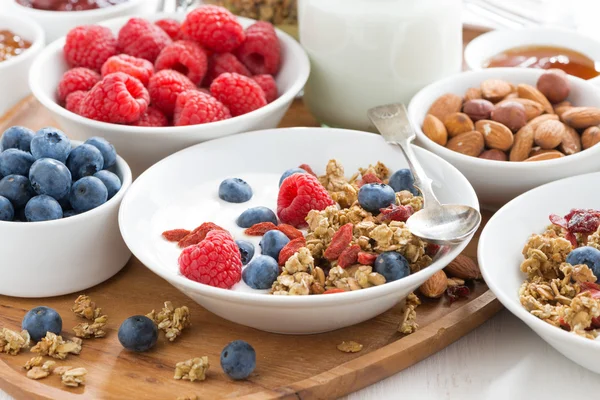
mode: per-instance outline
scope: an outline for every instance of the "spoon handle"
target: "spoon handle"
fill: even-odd
[[[424,201],[424,208],[439,207],[440,204],[433,192],[432,187],[432,181],[426,174],[420,163],[415,156],[411,143],[416,136],[412,125],[409,119],[407,111],[403,104],[390,104],[369,109],[367,114],[377,129],[388,143],[398,145],[402,150],[407,160],[415,180],[415,186],[421,191]]]

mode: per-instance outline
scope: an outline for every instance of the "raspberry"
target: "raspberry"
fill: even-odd
[[[82,100],[80,106],[80,115],[92,119],[105,122],[128,124],[138,121],[146,111],[150,100],[148,92],[139,80],[121,72],[117,72],[106,76],[92,88]]]
[[[76,91],[71,93],[66,97],[65,106],[66,109],[76,114],[80,114],[79,109],[81,102],[88,92],[86,91]]]
[[[215,287],[226,288],[231,288],[235,284],[240,281],[241,277],[242,265],[241,256],[237,245],[229,233],[230,232],[214,230],[209,232],[204,240],[197,244],[185,248],[179,257],[178,261],[181,273],[189,279]]]
[[[267,104],[264,93],[260,86],[250,78],[236,73],[224,73],[214,80],[209,88],[212,95],[228,107],[233,117],[238,116],[255,110],[262,107]]]
[[[181,29],[181,23],[174,19],[166,18],[154,22],[154,24],[160,27],[172,40],[176,40],[179,38]]]
[[[64,73],[58,85],[58,97],[60,102],[64,102],[67,96],[71,93],[77,91],[89,91],[96,83],[100,81],[101,77],[98,73],[88,68],[79,67],[68,70]]]
[[[230,52],[240,46],[245,39],[243,27],[239,23],[234,15],[225,8],[211,5],[207,5],[196,8],[188,14],[182,26],[182,32],[193,40],[197,41],[204,47],[219,53]]]
[[[280,51],[280,44],[273,26],[269,23],[264,21],[258,21],[245,30],[246,39],[236,51],[235,54],[240,60],[254,75],[269,74],[274,75],[279,71],[281,58]]]
[[[206,73],[207,69],[207,56],[201,46],[194,42],[182,40],[173,43],[165,47],[158,56],[155,62],[156,71],[167,69],[171,69],[179,72],[187,76],[194,84],[200,84]]]
[[[203,124],[231,118],[231,115],[227,107],[213,97],[196,90],[190,90],[180,94],[177,98],[174,113],[174,125],[179,126]]]
[[[326,189],[322,186],[317,178],[308,174],[294,174],[284,180],[280,188],[277,201],[278,213],[281,222],[297,227],[307,226],[305,219],[311,209],[320,211],[331,205],[335,204]]]
[[[145,114],[136,122],[131,125],[137,126],[154,127],[161,127],[168,126],[168,120],[166,116],[159,110],[153,106],[149,106]]]
[[[71,67],[83,67],[98,71],[109,57],[117,54],[117,41],[109,28],[96,25],[89,25],[87,26],[81,26],[71,29],[67,35],[63,49],[64,55],[67,62]]]
[[[118,72],[122,72],[136,78],[141,81],[144,86],[147,86],[150,78],[154,72],[154,67],[152,63],[147,60],[141,58],[137,58],[126,54],[120,54],[109,58],[103,65],[101,69],[102,76],[105,76],[111,73]]]
[[[251,78],[263,89],[267,103],[270,103],[278,97],[278,90],[277,85],[272,75],[265,74],[260,75],[256,75]]]
[[[247,68],[231,53],[215,53],[208,58],[208,68],[206,76],[203,83],[206,86],[210,86],[213,80],[223,73],[227,72],[236,73],[246,76],[250,76],[251,75]]]
[[[148,86],[148,91],[153,105],[168,116],[172,116],[174,111],[177,98],[180,93],[196,88],[196,86],[185,76],[173,70],[164,70],[156,73],[151,77]]]
[[[120,30],[118,36],[118,45],[123,53],[139,58],[142,58],[154,63],[162,49],[172,42],[168,34],[159,27],[142,18],[131,18]]]

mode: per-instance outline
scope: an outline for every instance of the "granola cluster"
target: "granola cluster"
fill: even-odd
[[[175,369],[174,379],[179,380],[188,380],[192,382],[198,380],[202,381],[206,379],[206,373],[210,366],[207,355],[202,357],[198,357],[177,363]]]
[[[80,323],[73,328],[76,336],[80,338],[103,338],[106,334],[105,327],[107,323],[108,319],[107,315],[102,314],[102,309],[96,306],[89,296],[81,295],[75,300],[72,310],[75,314],[93,322],[84,322]]]
[[[235,14],[254,19],[270,22],[275,25],[295,25],[297,22],[297,0],[209,0],[205,3],[213,4],[225,7]]]
[[[62,337],[51,332],[47,332],[45,337],[40,340],[35,346],[31,348],[31,352],[37,353],[42,356],[46,355],[58,359],[65,359],[68,354],[80,354],[82,347],[82,340],[76,337],[71,340],[65,341]]]
[[[172,342],[178,337],[185,328],[191,325],[190,318],[190,313],[188,307],[186,306],[175,308],[170,301],[166,301],[162,310],[157,313],[153,310],[146,316],[157,324],[158,329],[163,330],[167,339]]]
[[[566,262],[568,254],[576,248],[582,246],[600,247],[600,227],[590,235],[579,233],[574,234],[556,224],[547,228],[544,233],[531,235],[523,249],[524,260],[519,269],[528,276],[520,288],[519,295],[522,306],[533,315],[550,324],[586,338],[595,339],[600,333],[600,285],[596,284],[597,278],[586,264],[572,265]]]
[[[23,349],[28,349],[31,341],[29,333],[25,330],[19,333],[3,327],[0,331],[0,352],[6,353],[12,355],[16,355]]]

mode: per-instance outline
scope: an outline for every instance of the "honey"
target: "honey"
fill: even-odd
[[[7,60],[11,58],[20,54],[31,46],[30,42],[25,40],[20,36],[8,30],[0,30],[0,62]]]
[[[579,77],[583,79],[590,79],[600,75],[600,65],[594,60],[579,52],[566,48],[550,46],[528,46],[509,49],[492,57],[483,65],[485,68],[502,67],[515,67],[538,68],[544,69],[557,68],[562,70],[571,75]]]

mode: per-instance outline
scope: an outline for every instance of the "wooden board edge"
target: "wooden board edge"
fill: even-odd
[[[479,297],[435,322],[424,327],[416,332],[379,349],[315,376],[278,389],[262,391],[239,398],[243,400],[261,400],[314,399],[337,398],[364,388],[403,370],[432,355],[454,342],[486,321],[503,308],[492,292],[489,290]]]

